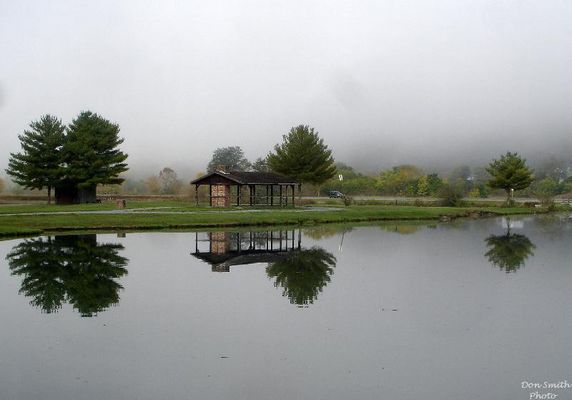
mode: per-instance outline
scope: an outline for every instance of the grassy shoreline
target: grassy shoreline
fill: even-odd
[[[111,232],[115,231],[188,230],[212,228],[289,225],[303,226],[332,223],[353,223],[383,221],[400,221],[423,220],[430,221],[447,220],[466,217],[477,218],[491,216],[544,213],[545,210],[518,207],[512,208],[484,207],[466,207],[460,208],[444,207],[386,206],[353,206],[341,208],[314,210],[302,207],[296,209],[216,210],[191,206],[187,203],[163,202],[158,204],[152,203],[132,203],[129,207],[132,212],[112,214],[82,214],[81,211],[104,211],[114,210],[113,206],[107,204],[65,207],[59,206],[22,206],[0,207],[0,239],[55,233],[85,231]],[[164,211],[174,211],[178,213],[167,214],[146,212],[145,208],[149,208],[170,207]],[[34,212],[45,213],[40,215],[29,215]]]

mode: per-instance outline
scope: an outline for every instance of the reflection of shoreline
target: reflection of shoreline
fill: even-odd
[[[269,278],[274,279],[274,286],[283,288],[283,296],[288,297],[291,303],[302,306],[312,304],[330,280],[336,263],[335,257],[323,249],[316,246],[305,250],[301,245],[301,230],[276,231],[232,232],[211,232],[195,236],[195,250],[192,255],[206,263],[210,264],[213,272],[230,272],[230,266],[246,265],[257,263],[267,263],[266,272]]]
[[[92,316],[119,302],[119,291],[123,288],[116,280],[127,274],[126,266],[128,262],[127,258],[120,256],[119,251],[125,248],[119,244],[98,244],[95,233],[90,235],[71,235],[30,239],[24,241],[13,247],[7,258],[12,276],[22,276],[20,294],[32,298],[31,304],[48,313],[57,312],[66,301],[84,317]]]
[[[536,247],[527,236],[520,234],[515,234],[511,232],[511,228],[515,226],[507,218],[507,232],[503,235],[491,235],[484,240],[489,249],[485,254],[491,264],[508,273],[515,272],[522,267],[524,267],[526,261],[529,257],[534,255],[533,251]]]

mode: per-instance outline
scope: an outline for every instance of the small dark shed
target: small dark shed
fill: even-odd
[[[69,204],[76,204],[77,202],[76,200],[78,195],[78,191],[77,187],[73,186],[60,186],[55,188],[55,196],[56,204],[66,205]]]
[[[268,172],[259,172],[225,171],[219,170],[201,177],[191,182],[196,187],[196,201],[198,205],[198,190],[201,185],[209,185],[209,204],[214,207],[229,207],[232,202],[236,201],[236,206],[245,205],[253,206],[258,205],[281,206],[294,205],[295,189],[300,184],[293,179],[279,174]],[[248,188],[248,194],[243,194],[243,188]]]
[[[96,186],[91,186],[87,188],[78,188],[77,185],[69,183],[61,184],[55,188],[55,194],[56,204],[77,204],[94,203],[97,201],[96,194]]]

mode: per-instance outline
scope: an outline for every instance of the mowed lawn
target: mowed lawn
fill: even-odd
[[[118,209],[115,203],[64,206],[56,205],[0,205],[0,236],[6,237],[68,231],[102,230],[106,231],[123,230],[141,230],[190,229],[210,227],[253,226],[272,225],[309,225],[325,223],[361,222],[391,220],[436,220],[446,216],[455,218],[479,214],[509,215],[537,213],[541,210],[526,208],[470,207],[459,208],[449,207],[383,206],[354,206],[332,205],[313,207],[251,209],[247,208],[214,209],[209,207],[196,207],[193,203],[185,201],[128,202],[127,211],[115,213],[105,213],[91,214],[82,212],[107,211],[114,211]]]

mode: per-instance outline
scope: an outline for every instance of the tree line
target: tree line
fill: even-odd
[[[434,171],[426,172],[420,167],[410,164],[399,165],[373,174],[364,174],[341,162],[335,162],[331,151],[315,129],[307,125],[299,125],[292,128],[268,154],[250,163],[240,146],[229,146],[216,149],[206,167],[207,174],[213,172],[220,166],[239,171],[275,172],[292,177],[302,183],[314,193],[326,194],[330,190],[337,190],[347,195],[363,194],[417,197],[427,196],[448,198],[451,205],[466,196],[484,198],[496,190],[504,190],[509,203],[515,190],[544,200],[572,190],[571,169],[564,161],[552,158],[539,164],[533,178],[533,170],[527,165],[526,160],[516,153],[508,152],[485,166],[474,168],[465,165],[457,167],[444,176]],[[117,148],[124,140],[118,137],[119,126],[95,114],[88,111],[82,113],[66,127],[59,119],[48,114],[30,124],[30,129],[19,136],[23,150],[20,154],[11,154],[8,173],[16,183],[30,189],[48,189],[48,196],[50,200],[52,188],[69,185],[81,188],[94,188],[98,185],[117,185],[124,181],[118,175],[127,170],[126,155]],[[139,182],[127,181],[123,189],[128,192],[163,194],[177,194],[187,187],[172,168],[166,166],[157,174]],[[0,190],[5,186],[0,179]]]
[[[426,173],[421,167],[410,164],[398,165],[375,174],[364,174],[341,162],[334,162],[331,153],[326,154],[331,158],[326,162],[315,155],[324,154],[324,148],[316,149],[304,142],[303,136],[308,134],[308,126],[293,127],[289,134],[284,136],[284,144],[297,143],[283,150],[279,144],[266,158],[259,158],[253,163],[249,163],[239,145],[216,149],[206,171],[213,172],[219,164],[229,166],[231,170],[248,171],[277,171],[296,178],[302,182],[311,183],[310,194],[317,189],[321,195],[326,195],[331,190],[336,190],[348,195],[383,195],[417,197],[427,196],[444,198],[449,205],[459,205],[463,197],[484,198],[503,190],[507,197],[507,202],[512,202],[514,191],[520,191],[522,195],[535,196],[545,203],[556,195],[572,191],[571,169],[564,161],[552,158],[539,163],[535,171],[527,165],[526,160],[517,153],[508,152],[484,166],[473,168],[466,165],[458,166],[444,175],[434,172]],[[308,175],[320,170],[314,164],[306,162],[306,156],[327,168],[327,172],[312,180],[307,179]],[[284,161],[279,170],[274,163],[277,157]],[[304,171],[306,165],[312,166]],[[320,145],[326,147],[321,140]],[[311,134],[317,135],[312,129]]]

